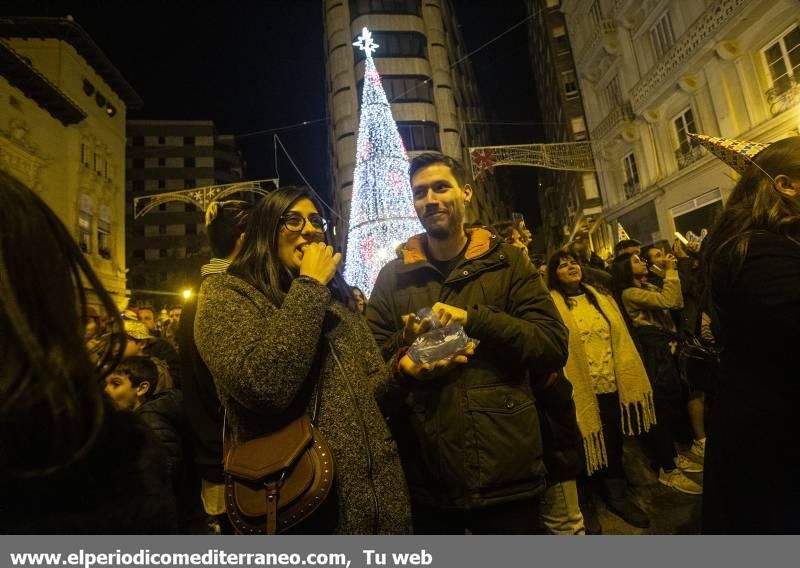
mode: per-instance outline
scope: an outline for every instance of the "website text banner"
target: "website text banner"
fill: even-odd
[[[41,568],[165,567],[180,566],[222,567],[333,568],[427,568],[586,567],[676,568],[677,557],[691,558],[691,565],[760,568],[785,564],[784,559],[793,558],[796,541],[786,537],[668,537],[648,536],[575,538],[490,536],[420,536],[414,537],[306,536],[264,537],[141,536],[0,536],[0,568],[34,567]]]

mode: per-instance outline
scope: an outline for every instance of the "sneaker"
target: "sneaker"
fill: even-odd
[[[704,460],[705,447],[706,443],[706,437],[701,440],[695,440],[692,445],[690,449],[690,453],[697,457],[698,457],[702,460]]]
[[[698,473],[703,472],[704,468],[703,464],[692,460],[681,454],[678,454],[674,461],[676,466],[686,473]]]
[[[666,486],[671,487],[676,490],[691,495],[701,495],[703,491],[702,487],[697,483],[686,476],[681,469],[676,468],[669,472],[665,472],[662,467],[660,470],[658,479],[660,483]]]

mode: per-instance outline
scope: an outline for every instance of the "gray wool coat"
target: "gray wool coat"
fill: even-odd
[[[404,396],[404,389],[393,375],[391,364],[386,364],[362,316],[332,299],[329,289],[310,278],[294,279],[280,309],[272,304],[260,291],[230,273],[207,277],[200,289],[195,327],[195,338],[199,353],[212,374],[235,439],[245,441],[269,431],[313,407],[315,379],[322,377],[323,385],[317,426],[330,444],[336,466],[336,495],[338,499],[338,522],[334,532],[340,534],[407,533],[412,530],[408,492],[397,450],[377,403],[389,405]],[[329,339],[344,369],[340,371],[329,346]]]

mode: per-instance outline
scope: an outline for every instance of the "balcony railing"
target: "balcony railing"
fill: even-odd
[[[715,36],[725,24],[731,21],[749,4],[751,0],[717,0],[708,5],[703,13],[676,42],[656,63],[652,68],[632,89],[630,95],[632,106],[637,113],[644,109],[649,103],[651,97],[664,85],[680,74],[680,70],[689,58],[698,56],[704,52],[702,47],[709,43],[709,39]]]
[[[700,145],[692,145],[689,150],[684,151],[681,147],[675,150],[675,154],[679,169],[682,169],[687,167],[701,158],[706,154]]]
[[[632,120],[633,116],[629,102],[616,105],[596,127],[591,131],[592,139],[597,140],[601,140],[607,136],[617,125],[623,122]]]
[[[623,185],[625,195],[626,199],[630,199],[642,192],[641,184],[637,181],[627,180]]]
[[[774,86],[765,92],[770,109],[774,116],[786,110],[788,110],[800,104],[800,77],[796,77],[791,75],[788,75],[778,80]]]
[[[582,61],[597,50],[598,46],[608,39],[616,34],[616,23],[611,19],[603,19],[600,23],[600,29],[591,29],[587,31],[591,34],[590,39],[581,46],[578,59]]]

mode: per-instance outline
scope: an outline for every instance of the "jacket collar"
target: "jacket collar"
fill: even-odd
[[[465,260],[472,260],[485,255],[498,245],[498,240],[494,234],[488,230],[483,228],[470,228],[465,231],[470,240],[465,255]],[[423,233],[411,237],[403,247],[401,251],[401,261],[403,265],[411,265],[419,263],[428,262],[427,249],[427,234]]]

